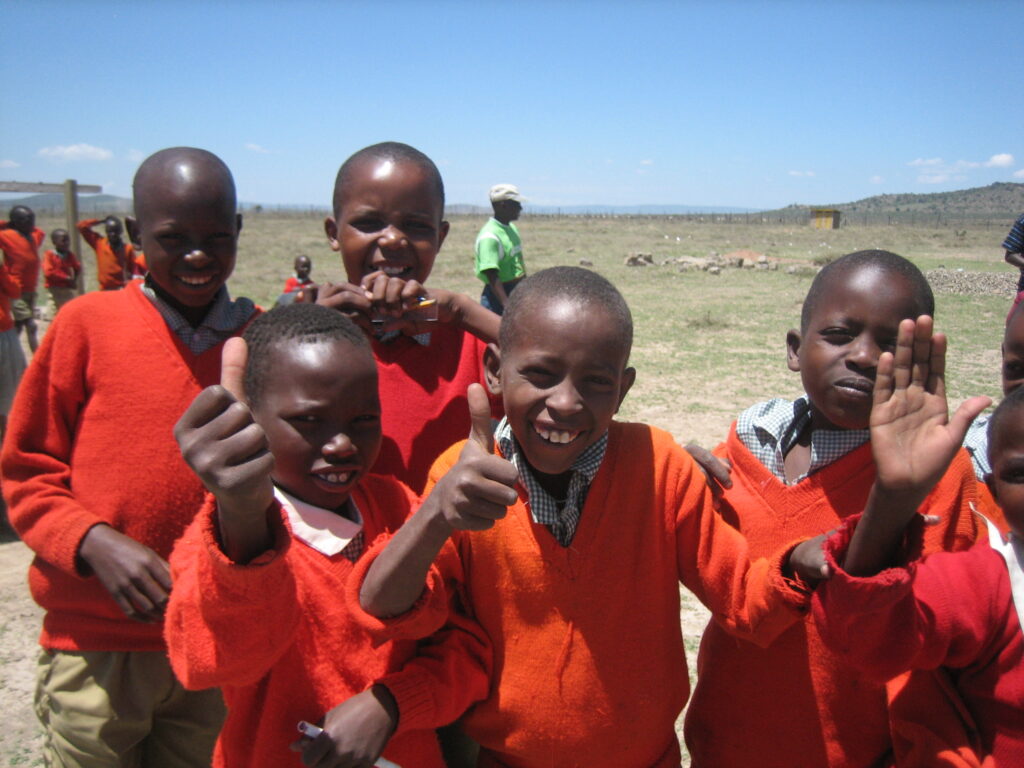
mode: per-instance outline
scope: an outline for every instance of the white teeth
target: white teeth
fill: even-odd
[[[210,276],[201,277],[199,276],[180,276],[179,279],[189,285],[196,286],[204,285],[211,280]]]
[[[328,482],[336,484],[345,484],[350,480],[352,473],[348,472],[346,473],[332,473],[325,475],[325,478]]]
[[[567,444],[575,440],[579,433],[578,431],[574,432],[559,430],[548,430],[537,427],[536,431],[544,440],[559,444]]]
[[[385,266],[382,271],[387,275],[393,277],[397,277],[401,276],[406,272],[408,268],[406,267]]]

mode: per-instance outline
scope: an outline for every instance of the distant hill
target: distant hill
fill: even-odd
[[[883,194],[852,202],[808,205],[796,204],[763,213],[770,216],[776,215],[791,217],[798,214],[805,214],[812,208],[835,208],[846,214],[895,215],[903,217],[909,214],[937,215],[970,218],[1011,216],[1015,217],[1024,211],[1024,184],[1018,183],[998,182],[987,186],[954,191],[923,194]]]

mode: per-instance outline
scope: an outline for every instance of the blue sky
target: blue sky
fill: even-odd
[[[168,145],[196,145],[219,153],[234,171],[242,200],[272,204],[327,204],[336,167],[352,151],[379,140],[403,140],[427,152],[443,170],[450,202],[486,204],[486,189],[495,182],[515,182],[532,202],[543,205],[658,204],[776,207],[794,203],[844,202],[886,192],[935,192],[1024,179],[1024,59],[1016,36],[1024,24],[1024,3],[1016,2],[575,2],[215,2],[63,2],[6,0],[3,13],[0,70],[7,94],[0,112],[0,180],[97,182],[112,194],[128,196],[133,171],[144,156]]]

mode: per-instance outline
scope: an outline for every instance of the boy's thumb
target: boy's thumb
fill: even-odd
[[[491,418],[490,404],[483,386],[478,383],[472,383],[467,390],[467,397],[471,421],[471,430],[469,438],[488,453],[493,452],[494,436]]]
[[[232,337],[226,341],[222,350],[221,373],[220,384],[240,402],[246,403],[243,384],[247,358],[247,344],[241,337]]]

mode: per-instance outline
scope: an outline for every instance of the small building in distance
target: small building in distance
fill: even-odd
[[[840,228],[841,213],[838,209],[820,208],[812,208],[810,211],[810,221],[814,228],[819,229],[836,229]]]

